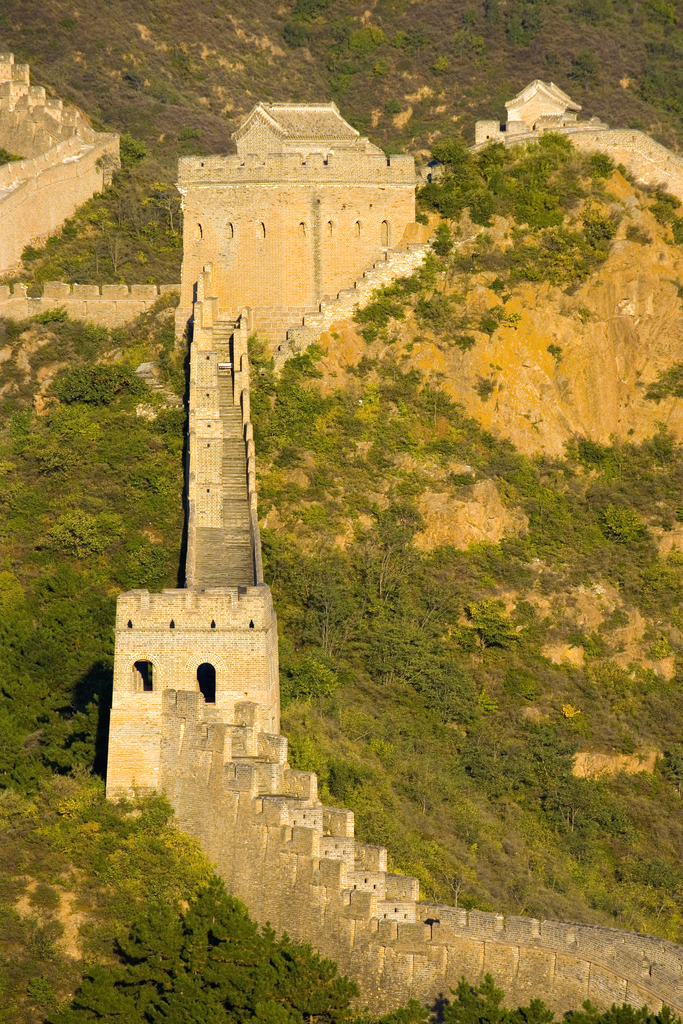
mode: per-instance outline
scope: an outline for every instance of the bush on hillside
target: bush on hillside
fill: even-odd
[[[119,394],[127,393],[137,397],[143,396],[148,390],[146,385],[129,366],[99,364],[60,370],[56,376],[52,386],[55,395],[65,404],[80,403],[99,405],[110,405]]]

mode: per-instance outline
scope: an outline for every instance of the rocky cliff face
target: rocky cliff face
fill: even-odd
[[[577,288],[563,290],[547,283],[518,285],[503,301],[506,314],[518,314],[517,326],[500,326],[491,336],[475,330],[475,343],[469,351],[445,344],[408,317],[396,342],[407,347],[406,362],[431,377],[485,427],[498,436],[508,437],[521,451],[561,455],[569,438],[584,437],[606,444],[611,437],[638,441],[651,434],[657,423],[663,423],[679,437],[683,436],[683,402],[673,397],[657,403],[645,398],[646,385],[683,358],[683,307],[680,291],[683,281],[683,251],[671,242],[669,229],[659,225],[648,209],[650,200],[615,171],[608,188],[622,219],[607,261]],[[375,356],[383,344],[378,341],[368,349],[347,322],[322,335],[321,344],[327,350],[326,369],[333,377],[365,355]],[[463,295],[461,279],[457,287],[461,297],[459,311],[480,316],[501,303],[501,296],[490,288],[496,276],[493,272],[468,276]],[[504,245],[512,225],[499,218],[487,234]],[[472,233],[472,223],[461,223],[461,234]]]

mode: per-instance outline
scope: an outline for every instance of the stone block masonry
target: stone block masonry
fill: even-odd
[[[96,192],[102,189],[119,163],[119,135],[95,132],[81,113],[74,109],[65,109],[60,101],[48,98],[44,89],[29,85],[29,67],[15,63],[13,54],[0,54],[0,147],[24,158],[0,167],[0,273],[12,272],[20,267],[22,252],[27,245],[42,243],[59,229],[67,218]]]
[[[0,285],[0,316],[18,320],[24,320],[56,308],[64,308],[71,319],[82,320],[110,328],[121,327],[152,307],[162,295],[180,292],[180,284],[154,285],[101,285],[82,285],[57,282],[48,282],[44,285],[42,297],[28,297],[26,285],[15,283],[12,287]]]
[[[184,227],[184,254],[181,297],[176,324],[181,333],[191,313],[194,285],[203,266],[211,261],[220,319],[230,321],[249,307],[255,329],[275,347],[285,339],[287,328],[302,324],[302,316],[319,311],[321,302],[335,298],[388,250],[397,246],[415,215],[415,174],[412,156],[387,156],[365,141],[339,140],[337,147],[310,138],[304,145],[305,153],[285,151],[227,157],[185,158],[180,159],[178,187],[183,197]]]

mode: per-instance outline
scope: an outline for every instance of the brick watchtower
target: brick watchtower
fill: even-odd
[[[415,218],[415,174],[413,156],[387,156],[344,121],[335,105],[258,104],[234,136],[238,155],[180,158],[178,186],[184,201],[184,257],[178,327],[182,332],[192,311],[193,287],[204,265],[211,262],[220,320],[231,320],[249,306],[253,328],[273,343],[283,341],[287,329],[301,324],[304,314],[317,311],[321,302],[352,286],[362,272],[402,239],[405,229]]]

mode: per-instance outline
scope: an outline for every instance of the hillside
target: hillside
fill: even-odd
[[[124,167],[112,189],[83,208],[58,239],[26,254],[27,280],[177,280],[181,251],[173,166],[178,152],[224,150],[242,114],[259,98],[337,98],[345,115],[388,148],[426,149],[433,141],[451,173],[419,198],[437,239],[421,271],[383,291],[354,320],[337,323],[277,378],[262,343],[252,338],[252,395],[266,571],[280,619],[283,722],[294,767],[318,771],[323,800],[355,810],[358,838],[388,846],[393,867],[419,876],[423,895],[470,907],[611,924],[683,940],[683,702],[683,424],[682,418],[683,217],[671,196],[642,192],[604,156],[582,157],[552,135],[535,148],[468,155],[453,138],[536,75],[553,79],[611,124],[637,124],[676,146],[682,137],[677,7],[659,3],[452,6],[437,2],[359,7],[314,0],[245,14],[225,3],[198,7],[110,1],[105,22],[94,5],[8,3],[0,15],[0,35],[46,84],[86,108],[105,126],[124,130]],[[5,854],[0,870],[0,1020],[41,1021],[92,962],[110,962],[113,941],[153,899],[174,903],[192,898],[210,870],[195,848],[174,831],[163,801],[110,808],[101,786],[111,682],[113,602],[123,588],[174,586],[182,574],[185,353],[174,348],[172,299],[164,297],[153,311],[119,332],[71,322],[58,311],[27,322],[0,321],[0,789],[0,826]],[[134,369],[152,361],[158,378],[152,391]]]
[[[680,400],[680,250],[673,240],[679,220],[661,196],[645,196],[601,158],[577,158],[563,141],[549,139],[525,153],[451,154],[459,173],[423,195],[423,202],[451,211],[451,220],[438,225],[432,255],[419,273],[378,293],[373,304],[322,336],[318,348],[287,364],[276,382],[262,360],[252,399],[262,474],[260,506],[270,577],[281,620],[285,724],[297,766],[316,769],[329,799],[353,807],[364,839],[387,845],[397,866],[420,877],[424,892],[466,905],[643,928],[680,940],[678,767],[680,726]],[[549,203],[532,202],[544,190]]]
[[[98,284],[178,281],[181,258],[179,205],[174,186],[177,155],[232,151],[231,134],[257,100],[336,100],[344,116],[388,151],[409,151],[425,157],[434,141],[455,131],[471,143],[477,117],[504,117],[504,103],[535,77],[552,79],[584,106],[582,116],[597,116],[614,126],[640,128],[678,150],[683,142],[682,7],[653,0],[630,5],[612,0],[498,3],[386,0],[369,5],[347,0],[296,0],[279,6],[253,4],[248,13],[234,0],[191,5],[172,0],[108,0],[105,18],[95,2],[7,0],[0,15],[0,45],[30,63],[34,80],[87,112],[95,126],[121,132],[124,171],[102,199],[94,198],[47,248],[27,250],[25,278],[33,288],[50,278]]]
[[[171,158],[181,150],[225,151],[241,116],[259,99],[318,100],[334,96],[346,117],[386,145],[422,148],[449,123],[470,135],[475,117],[503,114],[502,104],[534,77],[551,78],[584,105],[586,111],[619,126],[637,126],[673,142],[680,142],[683,101],[680,59],[683,36],[680,5],[651,0],[631,5],[615,0],[485,2],[380,0],[370,5],[349,0],[296,0],[277,5],[253,3],[248,12],[234,0],[218,0],[206,5],[144,0],[108,0],[105,11],[91,0],[9,1],[3,5],[0,28],[3,45],[31,64],[37,79],[73,100],[109,128],[129,132]]]

